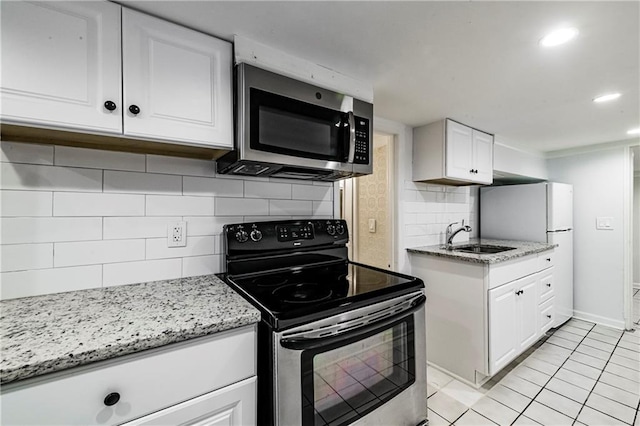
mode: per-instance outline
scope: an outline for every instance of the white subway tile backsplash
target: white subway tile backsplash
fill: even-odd
[[[240,222],[254,222],[275,221],[288,220],[295,219],[295,217],[293,216],[244,216],[242,221]],[[308,216],[305,217],[308,218]]]
[[[102,170],[98,170],[64,167],[25,164],[7,163],[0,163],[1,175],[0,184],[2,189],[28,190],[43,191],[58,191],[99,192],[102,190]]]
[[[63,268],[39,269],[15,272],[7,272],[0,274],[0,280],[2,283],[1,295],[2,299],[9,299],[54,293],[96,288],[102,287],[102,265],[92,265],[86,266]]]
[[[151,194],[182,194],[182,177],[173,175],[129,172],[104,170],[104,192],[128,193]]]
[[[278,183],[266,181],[247,181],[244,185],[244,196],[248,198],[259,198],[282,199],[292,199],[292,185],[289,183]],[[313,190],[313,187],[308,188]]]
[[[187,238],[187,245],[184,247],[167,247],[167,238],[146,239],[146,259],[152,259],[173,258],[205,255],[209,255],[219,253],[217,249],[219,245],[218,241],[220,237],[212,236],[195,236]]]
[[[207,160],[184,158],[164,156],[154,155],[147,155],[146,172],[193,176],[215,177],[215,162],[211,160]]]
[[[333,201],[312,201],[312,214],[314,217],[319,216],[331,216],[333,213]]]
[[[53,267],[53,243],[47,243],[45,244],[26,244],[4,245],[0,246],[0,272],[19,271],[49,268]]]
[[[13,217],[0,219],[0,241],[4,244],[24,244],[67,241],[77,241],[98,240],[102,238],[102,218],[66,218],[44,217]]]
[[[217,216],[250,215],[265,216],[269,215],[269,200],[265,199],[228,198],[223,198],[217,197],[215,200],[215,213]]]
[[[311,187],[303,185],[299,185],[295,184],[297,185],[293,185],[293,199],[300,200],[327,201],[333,201],[333,187],[317,186],[313,186]]]
[[[141,194],[116,194],[94,193],[55,193],[53,199],[53,212],[54,216],[140,216],[145,214],[145,196]]]
[[[244,189],[244,183],[242,180],[234,179],[229,179],[207,178],[185,176],[183,184],[183,195],[202,196],[235,197],[243,197]]]
[[[228,224],[245,222],[242,216],[212,216],[192,217],[183,217],[187,224],[187,236],[221,235],[223,226],[223,225]]]
[[[126,239],[167,237],[168,227],[171,223],[182,220],[181,216],[161,217],[105,217],[103,220],[103,237],[105,240],[110,239]],[[189,222],[186,229],[189,231]]]
[[[313,215],[313,206],[311,201],[287,200],[269,200],[269,215],[283,215],[287,214],[296,215]]]
[[[215,202],[216,198],[212,197],[178,196],[146,195],[146,216],[183,216],[187,215],[196,216],[213,216],[215,213]]]
[[[116,263],[103,265],[103,284],[105,287],[112,286],[138,283],[161,280],[181,278],[182,269],[182,259],[175,259],[150,260],[135,262]]]
[[[23,191],[0,190],[0,216],[4,217],[35,216],[52,216],[53,192]]]
[[[223,260],[223,256],[219,254],[214,255],[188,257],[183,258],[183,265],[182,276],[186,277],[212,274],[221,273],[224,269],[222,264]]]
[[[52,165],[54,160],[54,147],[50,145],[32,144],[28,143],[8,142],[2,141],[0,144],[0,161],[3,162],[20,163],[35,164]]]
[[[132,171],[145,172],[145,155],[112,151],[60,146],[55,146],[54,164],[58,166],[66,166],[125,171]]]
[[[145,240],[141,239],[131,239],[127,240],[108,240],[84,242],[55,243],[55,250],[54,263],[55,267],[98,264],[143,260],[145,257]]]

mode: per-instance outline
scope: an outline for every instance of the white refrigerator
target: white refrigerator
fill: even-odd
[[[480,238],[486,238],[546,242],[559,245],[555,249],[556,260],[553,272],[556,298],[555,303],[556,319],[555,328],[573,317],[573,185],[550,182],[542,183],[481,187],[480,192]]]

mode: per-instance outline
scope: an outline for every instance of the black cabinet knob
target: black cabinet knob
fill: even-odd
[[[551,319],[552,316],[549,314],[545,315],[547,316],[547,318]]]
[[[129,111],[133,114],[136,115],[140,113],[140,108],[136,105],[132,105],[129,107]]]
[[[550,288],[551,287],[551,283],[547,283],[546,286]]]
[[[109,100],[104,103],[105,110],[106,109],[109,111],[114,111],[117,107],[116,103],[112,101]]]
[[[104,400],[104,404],[107,406],[112,406],[116,404],[120,399],[120,394],[116,392],[107,395]]]

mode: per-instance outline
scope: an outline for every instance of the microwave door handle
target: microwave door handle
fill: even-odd
[[[355,118],[353,112],[349,110],[348,115],[348,124],[349,132],[348,130],[349,135],[348,140],[348,152],[347,163],[354,163],[355,153]]]

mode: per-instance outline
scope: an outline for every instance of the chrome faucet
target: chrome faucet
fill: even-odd
[[[462,226],[454,231],[452,230],[452,226],[460,222],[454,222],[448,225],[446,229],[446,249],[450,251],[453,247],[452,241],[455,236],[461,231],[470,232],[473,230],[470,226],[464,224],[464,218],[462,221]]]

